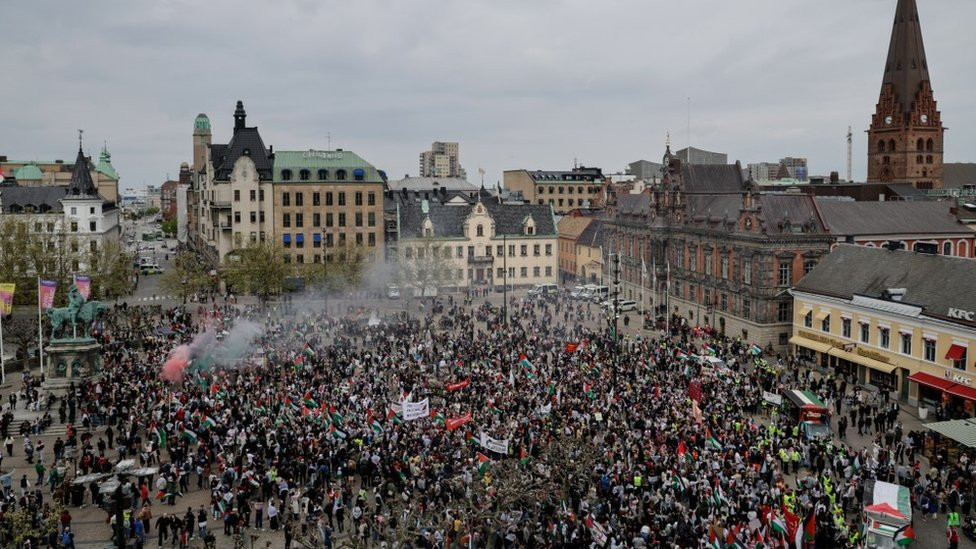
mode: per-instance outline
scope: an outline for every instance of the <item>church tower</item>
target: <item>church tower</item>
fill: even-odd
[[[206,168],[207,162],[207,150],[211,142],[211,127],[209,119],[205,113],[199,113],[194,121],[193,144],[193,160],[192,165],[194,174],[199,174]]]
[[[943,185],[943,138],[945,129],[933,95],[915,0],[898,0],[879,100],[868,131],[868,182],[897,182],[910,183],[918,189],[940,189]]]

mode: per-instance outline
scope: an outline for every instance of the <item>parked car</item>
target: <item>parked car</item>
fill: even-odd
[[[388,284],[386,290],[386,294],[389,299],[400,299],[400,290],[396,284]]]
[[[628,312],[637,310],[637,305],[636,301],[630,300],[623,300],[618,298],[617,312]],[[608,311],[613,311],[614,300],[608,300],[601,303],[601,307]]]

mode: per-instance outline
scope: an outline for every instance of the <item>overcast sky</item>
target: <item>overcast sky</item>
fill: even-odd
[[[481,166],[492,183],[507,169],[568,169],[574,160],[615,173],[636,159],[660,160],[668,130],[677,149],[687,144],[687,97],[691,98],[691,141],[696,147],[725,152],[743,162],[774,161],[784,156],[809,156],[811,174],[845,173],[847,126],[854,127],[854,178],[864,179],[866,130],[879,93],[896,0],[632,0],[529,0],[453,1],[417,0],[133,1],[74,2],[35,0],[3,3],[3,51],[0,55],[0,153],[15,159],[73,158],[78,128],[85,128],[86,152],[94,153],[107,140],[124,187],[161,183],[191,157],[193,119],[199,111],[210,115],[215,143],[229,140],[235,100],[244,100],[249,125],[258,125],[266,143],[282,150],[324,149],[330,133],[332,146],[354,151],[395,178],[418,172],[418,155],[435,140],[460,141],[461,162],[475,183]],[[976,161],[976,37],[970,28],[976,14],[974,0],[918,0],[933,88],[947,128],[946,161]]]

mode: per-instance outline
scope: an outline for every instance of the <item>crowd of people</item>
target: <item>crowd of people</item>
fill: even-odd
[[[750,343],[703,332],[674,317],[668,336],[614,340],[593,306],[563,299],[513,299],[506,320],[499,307],[446,301],[413,315],[403,313],[383,318],[357,310],[272,312],[256,306],[212,306],[195,310],[115,307],[98,327],[104,360],[101,377],[81,383],[56,403],[69,432],[53,452],[48,483],[54,501],[69,506],[78,476],[119,471],[122,460],[134,460],[111,496],[124,502],[119,528],[119,509],[105,504],[108,526],[139,544],[184,547],[247,531],[282,531],[286,548],[296,539],[317,547],[633,547],[781,547],[799,528],[816,547],[858,547],[863,491],[871,478],[904,484],[928,515],[971,510],[973,465],[965,458],[923,470],[917,451],[923,434],[903,432],[896,407],[838,378],[809,375],[793,360],[764,356]],[[833,411],[840,437],[808,440],[798,432],[796,422],[762,398],[789,388],[813,389]],[[6,511],[25,507],[41,522],[45,503],[41,489],[18,491],[5,485]],[[181,344],[193,351],[178,380],[161,376],[161,367]],[[847,418],[852,426],[873,436],[873,445],[855,449],[844,441]],[[83,503],[106,504],[99,478],[81,486]],[[197,491],[209,492],[209,505],[186,506],[182,500]],[[27,376],[25,394],[39,399],[33,379]],[[726,367],[714,368],[701,356],[719,357]],[[58,543],[67,528],[59,526],[48,538]]]

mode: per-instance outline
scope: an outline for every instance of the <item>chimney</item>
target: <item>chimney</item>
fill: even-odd
[[[838,184],[839,182],[839,173],[836,171],[831,171],[830,174],[830,184]]]

